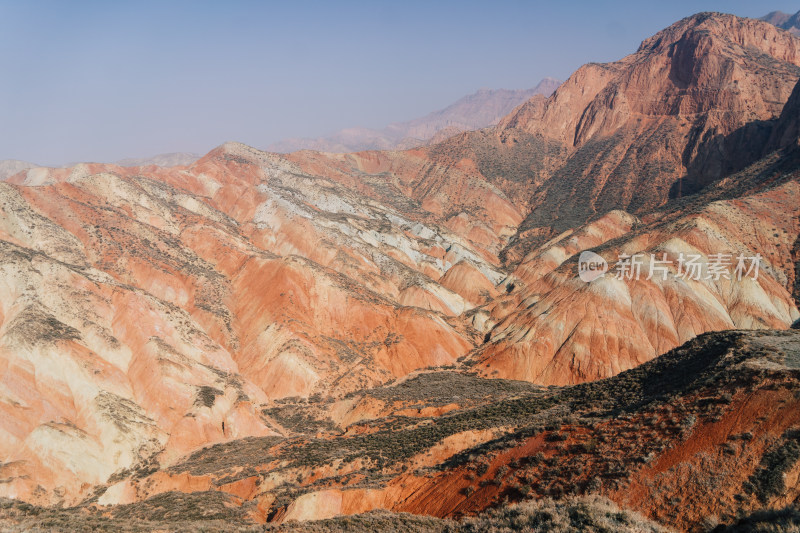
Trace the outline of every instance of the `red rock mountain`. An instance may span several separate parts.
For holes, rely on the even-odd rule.
[[[800,248],[799,39],[765,22],[706,12],[684,19],[643,42],[637,52],[615,63],[584,65],[549,98],[533,97],[491,128],[459,134],[435,145],[399,152],[272,154],[229,142],[186,167],[83,164],[64,169],[28,168],[0,185],[0,496],[44,504],[76,505],[88,517],[94,504],[157,505],[183,491],[218,503],[244,522],[320,518],[381,508],[450,517],[479,512],[511,499],[597,492],[676,527],[694,528],[705,514],[797,504],[797,460],[774,465],[773,454],[791,457],[797,428],[796,339],[782,332],[700,335],[727,329],[787,329],[797,318]],[[677,269],[682,255],[694,255],[706,275],[718,254],[756,258],[759,276],[734,276],[732,263],[719,276],[688,279]],[[578,256],[589,249],[606,260],[612,272],[589,283],[578,277]],[[614,277],[625,256],[639,258],[646,274],[651,255],[667,263],[660,276]],[[710,483],[722,469],[731,473],[713,489],[683,490],[690,479]],[[676,497],[687,510],[683,519],[670,512]],[[769,482],[779,470],[783,486]]]
[[[505,119],[500,127],[519,129],[559,141],[571,152],[566,164],[553,174],[548,184],[538,189],[520,235],[539,234],[547,228],[562,230],[616,207],[637,213],[663,205],[668,199],[692,193],[712,182],[743,168],[761,156],[760,150],[769,134],[770,122],[777,118],[800,74],[800,40],[766,23],[724,15],[703,13],[683,20],[642,42],[637,52],[615,63],[586,65],[578,70],[546,103],[530,102]]]

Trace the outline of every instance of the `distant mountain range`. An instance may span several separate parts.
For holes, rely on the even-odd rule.
[[[779,11],[773,11],[759,19],[770,23],[780,28],[788,31],[796,36],[800,36],[800,11],[792,15]]]
[[[343,129],[328,137],[314,138],[292,138],[283,140],[266,147],[269,152],[287,153],[302,150],[312,150],[343,153],[370,150],[406,149],[441,141],[460,132],[474,130],[494,125],[515,108],[536,95],[550,96],[562,82],[548,76],[533,88],[524,90],[483,89],[462,98],[444,109],[433,112],[423,117],[404,122],[394,123],[380,130],[358,127]],[[201,158],[200,154],[181,152],[171,152],[144,158],[125,158],[112,163],[124,167],[134,167],[154,165],[162,167],[187,166]],[[43,166],[38,164],[14,159],[0,160],[0,182],[23,170]],[[62,166],[68,167],[77,164],[73,162]]]
[[[179,152],[173,152],[156,155],[149,158],[128,158],[117,161],[115,164],[125,167],[130,167],[155,165],[163,167],[184,166],[190,165],[196,161],[201,157],[199,154]]]
[[[6,160],[0,160],[0,181],[4,180],[20,171],[39,166],[38,165],[25,161],[13,159]]]
[[[394,123],[380,130],[361,127],[343,129],[327,137],[313,138],[289,138],[267,146],[269,152],[287,153],[305,149],[318,151],[347,153],[368,150],[382,150],[407,149],[440,141],[461,132],[479,129],[493,125],[519,105],[536,95],[550,96],[562,82],[550,77],[542,79],[534,88],[523,90],[493,89],[483,89],[462,98],[444,109],[432,112],[423,117],[403,122]]]
[[[192,153],[175,152],[160,154],[147,158],[127,158],[112,163],[124,167],[134,167],[154,165],[162,167],[187,166],[199,159],[200,155]],[[15,159],[9,159],[5,160],[0,160],[0,182],[19,172],[25,170],[32,168],[42,167],[43,165]],[[73,166],[78,163],[69,163],[63,167]]]

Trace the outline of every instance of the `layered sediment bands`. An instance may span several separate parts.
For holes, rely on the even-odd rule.
[[[406,218],[403,213],[364,198],[332,181],[310,177],[280,158],[238,145],[225,145],[187,169],[125,168],[108,165],[80,165],[71,169],[37,169],[19,174],[0,186],[0,237],[3,253],[0,343],[4,410],[2,457],[14,467],[2,487],[6,495],[48,502],[62,494],[66,504],[81,500],[91,485],[157,460],[168,461],[201,445],[247,436],[274,435],[284,430],[260,413],[273,399],[324,392],[338,394],[373,386],[420,368],[450,364],[472,348],[479,334],[455,317],[480,301],[470,302],[437,282],[454,263],[469,262],[472,276],[491,288],[504,274],[481,250],[445,226]],[[419,286],[439,307],[403,297]]]
[[[298,437],[245,439],[207,448],[145,478],[121,480],[100,497],[101,503],[123,503],[146,509],[148,502],[170,497],[171,491],[213,491],[238,497],[242,506],[253,511],[252,521],[280,522],[317,520],[381,509],[455,519],[530,498],[562,498],[589,494],[602,495],[657,522],[682,530],[697,530],[711,513],[724,522],[755,509],[777,509],[797,503],[799,454],[796,439],[800,424],[798,404],[800,333],[789,331],[731,331],[703,335],[649,363],[609,379],[576,386],[542,388],[519,382],[487,380],[450,371],[421,375],[349,396],[348,408],[371,405],[372,416],[361,420],[342,418],[343,401],[319,401],[306,405],[306,428],[327,419],[329,432],[308,432]],[[397,416],[422,405],[448,407],[446,411],[419,413],[399,426]],[[288,404],[271,414],[286,421],[295,419]],[[675,500],[679,500],[683,513],[674,513]]]
[[[568,384],[608,377],[636,366],[679,345],[702,332],[736,328],[788,328],[800,315],[792,295],[794,272],[791,251],[798,236],[800,184],[794,179],[763,193],[709,203],[686,214],[673,213],[672,220],[643,225],[629,232],[633,218],[623,213],[612,213],[532,252],[514,273],[520,288],[490,309],[493,319],[497,324],[490,333],[491,342],[480,347],[472,359],[483,375],[520,378],[543,384]],[[581,242],[593,245],[593,249],[609,262],[608,274],[587,284],[578,277],[577,253]],[[759,272],[740,277],[735,271],[739,256],[754,257],[760,253]],[[702,271],[700,276],[687,276],[687,270],[679,271],[681,253],[686,258],[697,256]],[[716,262],[715,254],[725,254],[727,264],[718,280],[709,275],[708,264]],[[625,254],[638,257],[640,269],[623,271],[618,259]]]

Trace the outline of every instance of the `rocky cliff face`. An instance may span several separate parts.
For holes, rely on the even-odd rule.
[[[800,82],[795,87],[781,113],[780,117],[773,126],[770,138],[764,149],[765,154],[775,150],[790,149],[795,149],[800,141]]]
[[[800,41],[767,23],[726,15],[705,13],[684,19],[641,43],[637,52],[615,63],[585,65],[566,81],[547,102],[531,102],[504,120],[501,127],[519,129],[559,141],[571,151],[566,161],[534,195],[531,211],[521,229],[521,240],[541,244],[541,238],[527,239],[525,232],[550,235],[583,222],[594,214],[617,208],[638,212],[658,207],[671,199],[691,194],[757,160],[774,124],[800,75]]]

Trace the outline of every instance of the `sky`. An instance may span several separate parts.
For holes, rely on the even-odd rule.
[[[290,1],[283,2],[213,1],[73,1],[0,0],[0,159],[19,159],[47,166],[80,161],[108,162],[169,152],[204,153],[230,139],[261,148],[284,138],[322,136],[349,126],[377,127],[422,116],[481,88],[528,89],[547,76],[565,79],[583,63],[613,61],[633,52],[645,38],[685,16],[701,11],[721,11],[755,18],[773,10],[796,13],[800,3],[774,0],[769,5],[754,0],[645,2],[621,1],[403,1]]]

